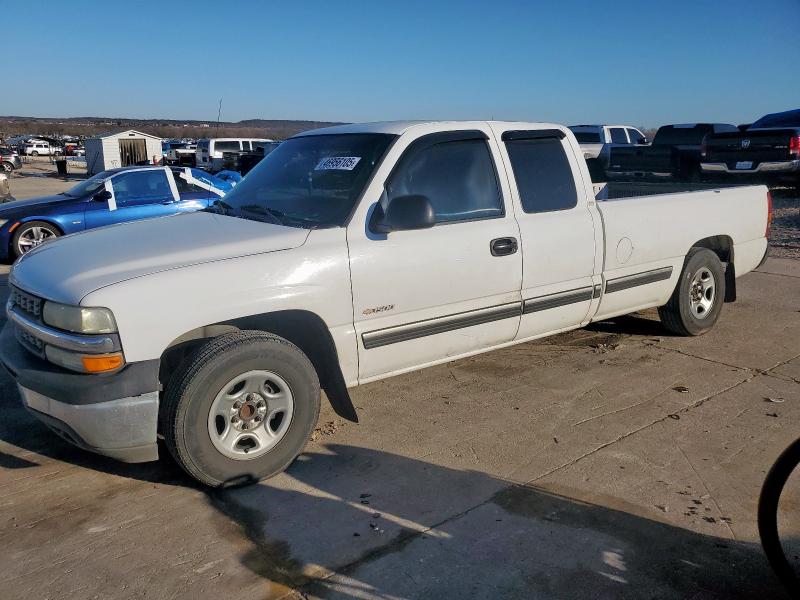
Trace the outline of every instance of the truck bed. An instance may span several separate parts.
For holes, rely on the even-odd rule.
[[[663,304],[674,289],[686,255],[693,246],[702,245],[720,248],[731,257],[735,274],[744,274],[755,268],[763,258],[767,250],[768,192],[766,186],[706,186],[689,192],[686,185],[606,184],[599,192],[597,206],[601,216],[604,235],[603,273],[607,280],[671,268],[671,276],[661,284],[640,287],[642,297],[632,298],[618,293],[602,305],[603,317],[621,313],[624,306],[629,312],[632,304],[642,306]]]
[[[718,183],[693,183],[673,181],[656,182],[634,181],[604,181],[593,183],[593,189],[596,200],[601,201],[644,196],[652,196],[688,192],[693,192],[742,187],[741,183],[722,184]]]

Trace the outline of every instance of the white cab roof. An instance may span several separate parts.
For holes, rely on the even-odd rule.
[[[556,124],[533,122],[480,121],[409,121],[393,121],[347,124],[311,130],[297,134],[297,136],[364,133],[381,133],[401,135],[411,128],[423,126],[440,126],[442,130],[456,129],[460,126],[468,127],[477,123],[496,124],[510,128],[528,128],[533,129],[556,128],[564,128],[564,126]]]

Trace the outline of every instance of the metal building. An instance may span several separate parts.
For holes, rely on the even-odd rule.
[[[117,133],[104,134],[93,138],[85,139],[85,150],[88,174],[92,175],[108,169],[140,164],[157,164],[162,158],[161,138],[133,130],[128,130]]]

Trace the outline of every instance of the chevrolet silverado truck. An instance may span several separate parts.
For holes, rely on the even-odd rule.
[[[433,365],[516,344],[654,306],[667,329],[681,335],[701,335],[714,327],[725,302],[736,299],[736,278],[754,269],[766,255],[771,203],[766,187],[754,186],[596,202],[587,167],[574,135],[564,126],[536,123],[476,122],[395,122],[338,126],[299,134],[276,147],[235,189],[203,211],[106,227],[47,242],[23,255],[10,272],[7,322],[0,336],[0,359],[16,381],[24,406],[58,433],[85,449],[130,462],[156,460],[159,437],[186,472],[208,486],[229,486],[272,476],[286,468],[302,451],[317,422],[322,389],[338,414],[357,420],[347,388]]]
[[[770,182],[784,182],[800,187],[800,109],[770,114],[759,119],[743,131],[713,134],[706,136],[701,152],[701,169],[705,175],[720,175],[729,180],[733,179],[746,180],[758,179]]]
[[[728,124],[697,123],[688,124],[665,125],[658,129],[650,145],[611,147],[607,171],[608,178],[649,178],[668,178],[681,181],[697,181],[700,175],[701,148],[704,137],[711,133],[738,132],[738,127]]]

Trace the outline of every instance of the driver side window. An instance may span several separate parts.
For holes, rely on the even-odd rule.
[[[124,173],[112,179],[115,200],[118,205],[140,204],[161,201],[172,196],[172,194],[166,174],[162,169],[154,169]]]
[[[411,149],[402,158],[386,184],[387,198],[389,202],[396,197],[410,195],[422,195],[427,197],[433,207],[436,223],[441,223],[499,217],[504,214],[500,191],[491,155],[486,141],[482,139],[469,139],[437,143],[417,150]]]

